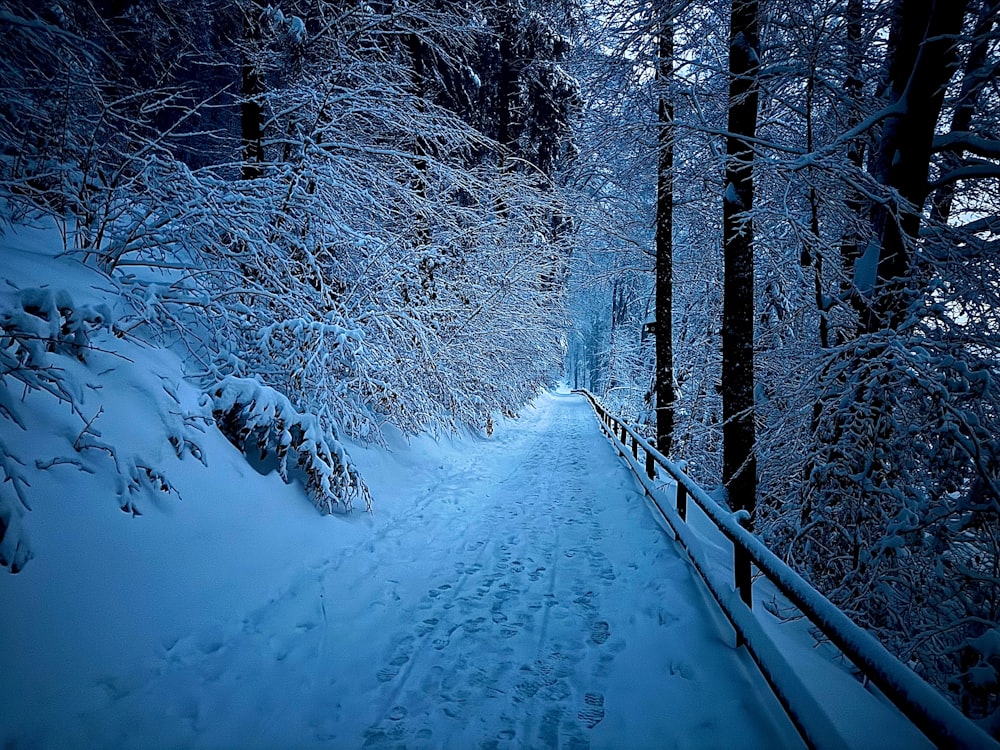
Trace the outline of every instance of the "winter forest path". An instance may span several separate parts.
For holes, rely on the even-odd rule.
[[[178,705],[178,695],[188,696],[190,734],[174,738],[195,746],[504,748],[509,747],[797,747],[797,736],[744,652],[733,647],[732,635],[651,513],[629,474],[599,430],[587,400],[577,395],[546,394],[520,422],[489,441],[465,441],[469,448],[455,463],[414,469],[406,500],[409,510],[375,522],[373,534],[361,544],[309,565],[278,595],[258,609],[240,614],[242,626],[192,637],[177,644],[140,692]],[[227,712],[226,736],[213,736],[213,716]],[[246,736],[230,735],[234,725]]]

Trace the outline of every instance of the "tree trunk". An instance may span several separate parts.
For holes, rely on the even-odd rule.
[[[243,179],[255,179],[263,176],[262,111],[260,97],[264,90],[262,78],[252,55],[260,41],[261,35],[259,17],[261,10],[258,0],[254,0],[244,12],[244,40],[245,48],[243,54],[241,92],[242,96],[241,113],[241,123],[243,150],[243,162],[242,175]]]
[[[854,128],[861,122],[862,102],[864,51],[862,43],[863,0],[848,0],[846,13],[847,29],[846,63],[847,73],[844,84],[848,110],[845,124],[849,128]],[[858,225],[849,223],[844,230],[840,248],[842,275],[840,294],[850,301],[860,320],[868,316],[868,302],[851,281],[855,274],[855,265],[860,255],[861,244]],[[865,155],[865,139],[859,136],[850,140],[847,149],[847,156],[851,169],[860,171],[864,165]],[[865,210],[866,201],[857,189],[849,188],[845,202],[849,221],[855,216],[860,223]],[[838,337],[842,343],[851,336],[851,331],[839,330]]]
[[[819,196],[815,184],[811,184],[808,193],[810,212],[810,232],[803,245],[800,263],[805,267],[813,266],[813,277],[814,297],[819,317],[819,337],[821,349],[829,349],[829,310],[823,284],[824,269],[823,264],[824,257],[820,245]],[[813,152],[815,144],[813,117],[816,73],[816,61],[814,57],[811,61],[809,76],[806,85],[805,115],[806,119],[806,144],[807,152]]]
[[[758,0],[733,0],[731,18],[729,65],[730,69],[726,174],[726,185],[723,202],[724,260],[724,284],[722,350],[723,450],[723,479],[729,494],[730,508],[754,511],[757,487],[754,420],[754,244],[752,214],[754,194],[753,181],[753,148],[750,142],[756,134],[758,100],[759,44]]]
[[[675,418],[674,413],[676,396],[673,387],[672,312],[673,293],[672,285],[673,162],[674,110],[667,91],[673,70],[673,19],[663,12],[662,26],[659,32],[657,74],[661,86],[658,107],[658,166],[656,218],[655,333],[655,388],[657,448],[667,456],[671,448]]]
[[[414,106],[418,112],[423,112],[425,108],[426,75],[423,46],[418,35],[410,32],[405,38],[406,47],[410,58],[412,93],[416,101]],[[417,131],[413,136],[414,170],[416,174],[414,189],[422,204],[427,198],[428,146],[426,138]],[[419,209],[414,219],[416,247],[425,248],[429,246],[431,240],[428,219]]]
[[[973,35],[973,44],[963,70],[962,86],[951,122],[950,132],[964,132],[970,130],[975,112],[979,93],[986,81],[982,71],[987,61],[991,39],[990,33],[997,21],[997,15],[1000,8],[1000,0],[982,0],[977,23]],[[955,190],[955,183],[949,183],[940,189],[933,198],[932,217],[935,222],[942,223],[948,222]],[[943,173],[960,166],[962,153],[944,155]]]
[[[872,212],[873,233],[878,246],[868,251],[877,254],[876,279],[870,312],[862,324],[865,332],[898,327],[904,321],[914,295],[911,273],[912,256],[921,221],[922,208],[928,194],[928,174],[934,130],[942,107],[946,87],[956,64],[955,36],[961,31],[967,0],[896,0],[889,41],[887,105],[896,107],[897,113],[885,120],[873,159],[872,175],[898,195],[898,199],[875,205]],[[860,259],[869,274],[876,257]]]

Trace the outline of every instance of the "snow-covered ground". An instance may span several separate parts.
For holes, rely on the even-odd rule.
[[[595,747],[800,747],[796,733],[672,539],[659,525],[634,480],[601,433],[585,398],[562,391],[541,394],[519,419],[499,421],[491,438],[471,434],[437,440],[387,433],[388,447],[350,450],[371,488],[375,512],[320,517],[300,485],[259,473],[214,427],[203,396],[185,377],[181,358],[132,335],[116,335],[108,321],[128,311],[110,280],[57,253],[60,241],[52,231],[19,229],[4,236],[0,310],[5,326],[33,327],[59,343],[26,356],[65,394],[62,400],[5,374],[0,404],[12,418],[0,419],[0,448],[13,456],[2,468],[20,474],[30,511],[13,494],[11,482],[0,484],[5,556],[25,541],[34,556],[18,575],[0,574],[0,748]],[[804,623],[781,624],[760,608],[761,618],[850,747],[914,748],[924,740],[899,715],[859,685],[828,645],[817,649]],[[689,519],[711,561],[724,574],[729,546],[693,509]],[[85,351],[68,342],[53,321],[84,313],[94,320]],[[760,583],[755,595],[763,601],[778,596]]]
[[[351,450],[372,490],[375,513],[320,517],[300,486],[260,473],[211,425],[177,355],[99,327],[82,361],[74,353],[40,352],[62,375],[83,415],[42,391],[5,394],[24,426],[0,419],[0,441],[19,458],[32,509],[17,511],[35,556],[18,575],[0,574],[0,748],[595,747],[800,747],[793,728],[670,537],[659,527],[627,469],[601,434],[586,400],[564,392],[542,394],[520,419],[500,421],[491,439],[472,435],[439,440],[388,435],[389,447]],[[811,681],[852,747],[913,747],[915,731],[866,691],[823,649],[815,649],[805,627],[793,627],[782,641],[797,672]],[[55,254],[52,234],[22,231],[4,237],[4,311],[20,314],[24,289],[39,289],[113,316],[122,304],[109,280]],[[108,449],[126,473],[149,465],[171,492],[124,490]],[[198,444],[180,459],[166,438]],[[704,529],[706,547],[722,562],[727,554]],[[118,511],[123,499],[134,497],[139,516]]]
[[[320,519],[297,489],[255,474],[224,441],[207,440],[208,470],[195,463],[174,477],[184,503],[133,519],[77,494],[72,512],[56,490],[31,513],[37,556],[19,576],[1,576],[0,741],[15,747],[349,747],[370,746],[477,747],[570,746],[619,747],[796,746],[797,738],[743,652],[732,649],[731,636],[650,514],[580,397],[550,393],[521,419],[502,425],[491,440],[397,443],[392,453],[371,450],[358,455],[376,497],[376,514]]]

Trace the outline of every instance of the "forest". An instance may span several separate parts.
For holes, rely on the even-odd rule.
[[[135,515],[172,484],[156,465],[102,440],[73,368],[88,365],[99,333],[173,352],[204,397],[205,412],[180,415],[156,401],[170,450],[199,459],[198,432],[211,422],[233,443],[288,477],[298,472],[321,513],[370,505],[364,477],[349,458],[350,445],[382,444],[388,427],[409,435],[473,430],[484,436],[559,381],[593,393],[736,510],[749,511],[754,532],[827,597],[997,738],[1000,732],[1000,5],[997,0],[215,0],[2,0],[0,15],[0,229],[56,227],[61,255],[95,271],[123,302],[113,311],[46,287],[0,289],[0,563],[15,573],[31,561],[31,473],[53,467],[32,451],[26,394],[68,405],[79,427],[68,462],[87,472],[103,461],[118,475],[118,508]]]

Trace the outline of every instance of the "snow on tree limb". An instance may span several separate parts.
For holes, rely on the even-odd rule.
[[[366,510],[371,511],[371,497],[366,485],[352,464],[343,446],[332,431],[324,427],[316,415],[299,413],[283,394],[254,380],[230,377],[206,391],[216,424],[233,445],[249,456],[255,454],[260,461],[265,461],[273,454],[277,471],[285,483],[292,481],[294,467],[300,469],[305,475],[304,485],[315,505],[323,513],[351,510],[356,499],[364,500]],[[289,464],[290,453],[293,461]]]

